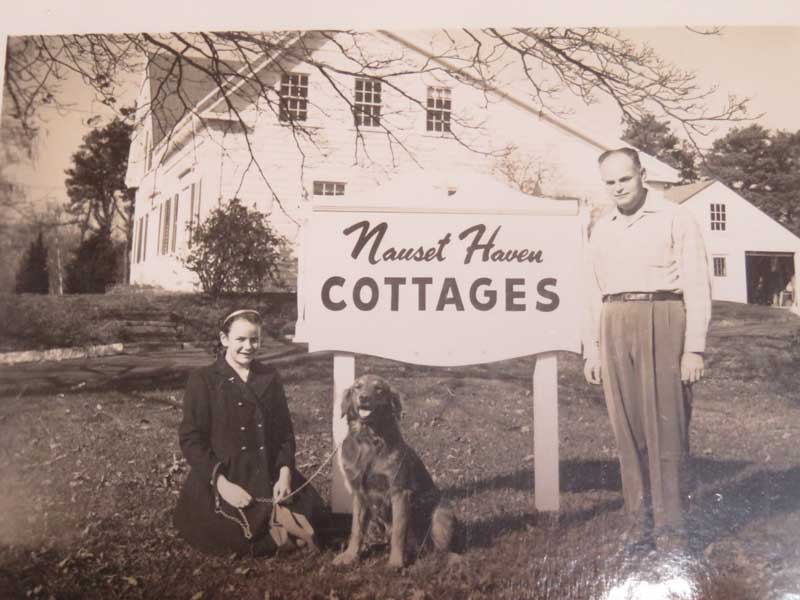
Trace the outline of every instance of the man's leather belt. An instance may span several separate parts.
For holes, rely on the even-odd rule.
[[[682,300],[684,296],[680,293],[664,291],[658,291],[656,292],[629,292],[603,295],[603,302],[617,302],[640,301],[653,301]]]

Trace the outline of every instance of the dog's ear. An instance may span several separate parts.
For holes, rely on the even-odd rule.
[[[394,417],[399,421],[402,416],[402,405],[399,394],[392,388],[388,388],[387,392]]]
[[[344,390],[340,408],[341,416],[346,418],[349,423],[354,417],[354,408],[353,403],[354,389],[352,385]]]

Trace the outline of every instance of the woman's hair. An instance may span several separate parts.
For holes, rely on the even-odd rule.
[[[233,323],[240,319],[247,321],[258,326],[262,326],[262,318],[258,311],[250,309],[242,309],[231,312],[221,322],[219,329],[220,333],[228,335]],[[225,352],[225,346],[223,346],[218,335],[213,348],[213,352],[217,357],[222,356]]]

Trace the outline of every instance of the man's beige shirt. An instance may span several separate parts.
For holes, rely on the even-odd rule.
[[[673,291],[683,293],[687,319],[684,351],[703,352],[711,313],[710,279],[706,251],[700,229],[690,213],[684,208],[667,200],[657,192],[649,190],[643,206],[634,214],[629,216],[621,213],[615,208],[598,220],[593,229],[587,246],[585,279],[587,305],[584,320],[584,357],[597,359],[599,355],[599,322],[603,295],[625,292]]]

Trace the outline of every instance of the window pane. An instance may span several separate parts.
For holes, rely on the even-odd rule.
[[[445,132],[450,132],[451,104],[450,98],[451,92],[449,88],[444,88],[428,87],[426,126],[428,131]]]
[[[319,196],[340,196],[345,194],[345,182],[319,181],[313,181],[313,194]]]
[[[308,76],[297,74],[283,74],[280,89],[280,106],[279,119],[283,121],[294,120],[302,121],[307,119],[306,105],[308,94]]]
[[[379,126],[379,121],[371,116],[379,114],[381,99],[379,94],[373,93],[374,90],[379,90],[379,83],[369,79],[361,78],[356,78],[356,91],[354,97],[354,121],[357,126]]]

